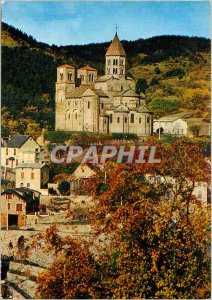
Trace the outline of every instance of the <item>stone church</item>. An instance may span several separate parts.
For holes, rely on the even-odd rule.
[[[56,130],[79,131],[84,131],[106,133],[131,133],[136,134],[140,137],[150,136],[153,131],[153,113],[147,108],[144,94],[138,95],[135,91],[135,83],[133,79],[126,76],[126,53],[116,33],[114,38],[109,47],[106,53],[105,64],[105,75],[99,77],[96,69],[88,65],[78,69],[76,74],[75,67],[67,64],[57,67],[56,97]],[[76,85],[76,78],[80,84]]]

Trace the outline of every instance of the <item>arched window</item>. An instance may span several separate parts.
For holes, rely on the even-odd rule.
[[[63,73],[60,73],[60,80],[63,80]]]
[[[117,117],[117,123],[120,123],[120,117]]]
[[[116,63],[116,60],[114,58],[113,60],[113,65],[117,64]]]
[[[150,119],[149,121],[149,117],[147,117],[147,123],[149,123]]]
[[[114,122],[113,121],[113,116],[114,115],[110,114],[110,123]]]
[[[141,117],[139,117],[139,123],[141,123]]]
[[[75,119],[77,119],[77,113],[75,113]]]
[[[111,60],[109,58],[108,63],[109,66],[111,64]]]
[[[104,104],[102,102],[101,104],[101,108],[103,109],[104,108]]]
[[[90,101],[88,101],[88,109],[90,109]]]
[[[121,86],[121,91],[123,91],[123,86]]]
[[[120,75],[123,75],[123,69],[120,69]]]
[[[125,117],[125,123],[127,123],[127,117]]]
[[[70,119],[70,112],[68,115],[68,119]]]
[[[131,114],[131,123],[134,123],[134,114]]]
[[[116,68],[113,68],[113,74],[116,74]]]

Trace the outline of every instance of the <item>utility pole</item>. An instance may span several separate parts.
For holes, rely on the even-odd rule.
[[[161,130],[160,123],[160,119],[158,120],[159,122],[159,141],[161,138]]]
[[[7,211],[6,216],[6,230],[8,231],[9,230],[9,226],[8,213],[8,199],[6,194],[5,193],[6,203],[6,213]]]
[[[7,148],[8,150],[7,146],[7,142],[6,140],[5,147],[5,161],[4,176],[4,190],[6,190],[6,180],[7,166],[6,161],[7,163]],[[8,215],[8,199],[6,194],[5,193],[6,205],[6,228],[7,232],[9,228]],[[8,160],[9,162],[9,159]]]

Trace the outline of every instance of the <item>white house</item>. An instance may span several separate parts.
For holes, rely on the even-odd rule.
[[[16,168],[16,188],[23,187],[31,188],[31,189],[42,192],[42,190],[47,189],[47,184],[49,180],[49,167],[44,163],[21,163],[23,164],[19,164]]]
[[[188,112],[182,112],[182,113],[167,115],[163,117],[154,120],[153,131],[155,133],[159,133],[164,134],[163,133],[167,134],[176,135],[182,135],[186,136],[193,137],[204,135],[210,135],[210,124],[209,122],[205,122],[203,118],[194,118],[192,117],[192,113]]]
[[[16,134],[10,139],[1,144],[1,165],[4,167],[13,168],[11,169],[16,168],[17,165],[21,163],[34,163],[45,162],[46,160],[43,149],[40,146],[31,136],[25,135],[20,135]]]

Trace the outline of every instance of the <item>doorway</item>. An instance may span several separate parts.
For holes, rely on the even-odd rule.
[[[9,214],[8,217],[8,226],[18,226],[18,215],[13,215]]]

